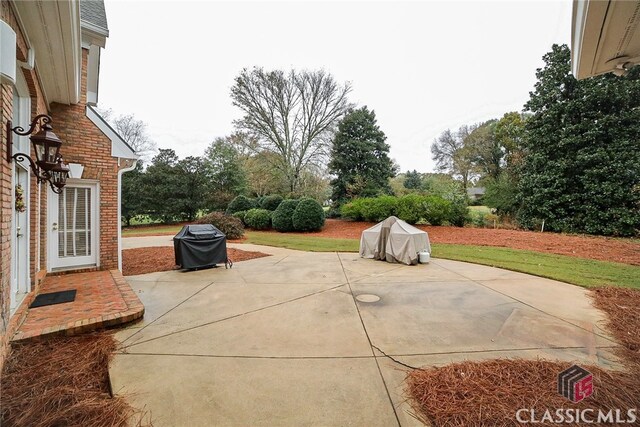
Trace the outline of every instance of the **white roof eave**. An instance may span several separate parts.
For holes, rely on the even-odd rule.
[[[113,157],[126,159],[137,160],[139,157],[131,147],[124,140],[106,121],[93,107],[86,105],[86,115],[111,141],[111,154]]]

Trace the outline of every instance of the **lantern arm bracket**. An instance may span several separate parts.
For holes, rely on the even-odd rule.
[[[55,186],[51,178],[51,174],[47,171],[45,171],[38,167],[33,161],[31,157],[23,153],[15,153],[12,157],[15,161],[20,162],[28,160],[30,166],[36,178],[37,183],[48,182],[53,192],[57,194],[61,194],[63,189]]]
[[[29,160],[28,161],[32,170],[38,179],[38,182],[41,182],[42,178],[40,175],[40,169],[34,162],[30,156],[24,153],[17,153],[12,156],[12,159],[16,160],[17,162],[21,162],[25,160]]]
[[[9,129],[15,133],[19,135],[24,136],[32,134],[37,126],[41,119],[43,124],[49,124],[53,121],[50,116],[45,114],[40,114],[34,118],[30,125],[29,129],[25,131],[23,127],[19,126],[14,127]],[[10,123],[9,126],[10,127]]]
[[[9,163],[13,161],[21,162],[28,160],[31,169],[36,178],[38,183],[48,182],[52,190],[57,194],[61,194],[70,169],[63,163],[62,158],[56,151],[55,164],[51,165],[45,161],[41,162],[47,167],[40,167],[40,161],[36,162],[27,154],[21,152],[13,154],[13,142],[12,134],[15,133],[20,136],[24,136],[33,134],[39,124],[40,130],[50,131],[52,120],[50,116],[45,114],[40,114],[34,118],[27,130],[20,126],[12,127],[12,123],[9,119],[6,124],[6,159]],[[58,145],[58,149],[61,142],[51,131],[54,140]],[[32,140],[37,157],[38,153],[35,147],[35,143],[32,136]]]

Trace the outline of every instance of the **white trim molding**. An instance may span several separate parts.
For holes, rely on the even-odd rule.
[[[30,43],[29,47],[34,49],[37,60],[37,68],[44,90],[48,97],[48,102],[58,102],[64,104],[77,104],[80,99],[82,58],[81,49],[80,17],[79,2],[71,0],[60,0],[56,1],[22,1],[12,2],[15,6],[15,10]]]
[[[102,132],[106,136],[111,140],[112,145],[111,150],[111,154],[113,157],[137,160],[138,157],[133,149],[124,140],[106,121],[92,106],[87,105],[86,110],[86,115]]]
[[[4,60],[0,60],[0,82],[3,84],[15,84],[16,80],[16,33],[7,23],[0,19],[0,58],[4,58]]]
[[[612,72],[618,75],[623,75],[634,65],[640,63],[640,0],[628,1],[574,0],[573,5],[572,30],[572,72],[579,79],[586,78],[605,73]]]
[[[117,214],[117,231],[118,270],[122,271],[122,228],[121,223],[122,191],[122,175],[126,172],[134,170],[138,161],[132,161],[132,165],[128,167],[123,168],[118,171],[118,183]]]

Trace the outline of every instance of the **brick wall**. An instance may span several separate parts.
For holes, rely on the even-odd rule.
[[[6,161],[6,148],[7,136],[6,127],[7,121],[12,120],[13,112],[13,86],[2,84],[0,90],[0,124],[1,128],[0,149],[0,370],[3,364],[8,347],[8,338],[13,332],[17,325],[9,319],[11,302],[10,297],[11,263],[11,241],[12,219],[14,198],[12,181],[13,171],[13,164]],[[17,36],[16,59],[24,61],[27,53],[26,44],[10,4],[3,0],[0,4],[0,18],[11,26]]]
[[[78,105],[47,104],[35,70],[17,69],[25,76],[31,99],[31,117],[41,114],[51,114],[53,131],[64,141],[61,151],[66,163],[81,163],[84,167],[83,178],[99,180],[99,210],[98,215],[100,219],[99,242],[100,269],[118,269],[117,228],[119,224],[117,213],[118,160],[111,156],[111,142],[86,116],[86,75],[88,51],[82,49],[82,98]],[[13,209],[13,188],[12,184],[13,164],[6,161],[6,122],[12,118],[12,106],[13,90],[11,85],[1,85],[0,104],[1,143],[0,148],[0,335],[0,371],[8,349],[8,337],[12,336],[21,321],[18,314],[26,310],[20,310],[9,320],[10,302],[11,250],[11,224]],[[32,293],[25,300],[23,305],[29,303],[46,273],[48,228],[46,224],[48,184],[38,185],[32,174],[30,187],[29,216],[31,234],[30,241],[30,275],[32,279]],[[17,48],[16,59],[25,62],[27,55],[27,45],[18,25],[11,2],[2,0],[0,4],[0,17],[13,28],[17,35]]]
[[[82,49],[82,61],[81,100],[77,105],[66,105],[55,103],[51,104],[51,115],[55,132],[65,144],[60,148],[66,163],[81,163],[84,167],[82,179],[99,180],[99,223],[100,227],[99,254],[101,269],[118,269],[118,253],[117,230],[119,226],[119,220],[117,216],[118,190],[118,160],[111,156],[111,142],[86,116],[86,73],[88,54],[88,50]]]
[[[13,92],[11,87],[6,85],[1,85],[1,99],[0,99],[2,115],[1,119],[2,131],[0,154],[1,158],[0,163],[0,208],[1,212],[0,217],[0,367],[3,361],[3,356],[6,351],[6,346],[5,333],[8,327],[9,318],[10,298],[11,249],[10,247],[11,239],[10,233],[11,227],[11,218],[12,188],[11,181],[12,177],[11,166],[6,160],[6,130],[5,132],[6,121],[11,118],[12,110],[12,98]]]

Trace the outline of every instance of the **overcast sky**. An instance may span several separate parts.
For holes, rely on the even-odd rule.
[[[101,58],[99,107],[113,109],[116,114],[132,113],[147,123],[149,132],[160,148],[173,148],[180,157],[203,154],[205,148],[215,137],[229,135],[233,130],[232,121],[240,117],[240,111],[232,105],[229,93],[235,77],[243,67],[262,66],[268,69],[326,69],[340,82],[350,81],[353,87],[349,100],[375,110],[380,127],[387,134],[392,156],[403,170],[433,171],[430,144],[444,129],[500,117],[507,111],[520,111],[535,83],[535,70],[543,65],[541,58],[556,43],[570,43],[571,0],[525,2],[449,1],[377,2],[297,1],[293,2],[147,1],[106,1],[106,6],[110,35]]]

